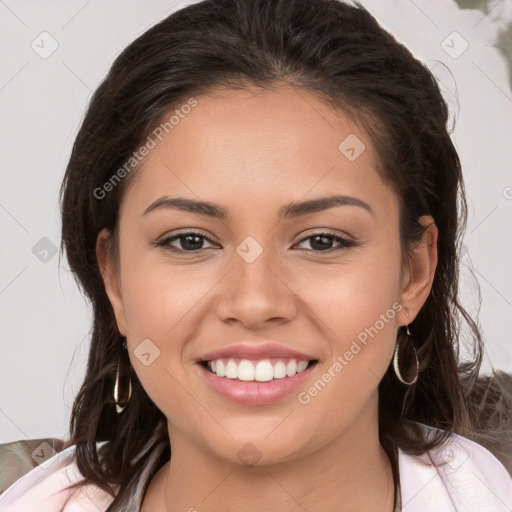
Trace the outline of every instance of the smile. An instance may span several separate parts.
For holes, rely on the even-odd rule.
[[[212,390],[221,396],[237,403],[248,405],[262,405],[276,402],[284,398],[299,388],[305,386],[304,382],[308,379],[318,364],[318,360],[300,361],[293,359],[267,359],[255,360],[230,358],[230,359],[218,359],[200,362],[197,366],[201,375]]]

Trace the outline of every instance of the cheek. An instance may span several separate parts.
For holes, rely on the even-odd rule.
[[[181,272],[161,264],[137,264],[134,257],[133,263],[125,265],[124,273],[123,297],[128,328],[128,345],[132,367],[149,397],[171,422],[185,430],[193,417],[198,414],[198,406],[191,398],[186,385],[188,376],[183,353],[187,341],[190,337],[190,327],[189,318],[194,307],[204,294],[194,286],[187,286],[191,283]]]
[[[196,265],[176,264],[166,260],[165,254],[155,249],[143,251],[135,249],[130,253],[128,248],[122,273],[124,309],[130,335],[134,338],[151,338],[162,342],[166,339],[166,346],[178,339],[194,310],[218,279],[218,273],[206,270],[206,266]]]
[[[314,279],[310,279],[314,272],[304,271],[299,294],[321,321],[327,338],[338,340],[335,344],[342,348],[346,342],[372,326],[395,304],[395,308],[387,315],[394,317],[400,295],[400,276],[399,251],[391,247],[382,247],[372,251],[361,252],[355,256],[347,257],[341,265],[318,267],[314,273]]]
[[[310,423],[311,431],[318,431],[328,438],[335,437],[339,432],[352,423],[362,410],[371,411],[372,405],[376,403],[379,383],[389,367],[395,344],[398,313],[402,308],[388,288],[380,289],[375,282],[368,278],[366,287],[362,286],[362,280],[358,280],[356,285],[348,278],[337,281],[344,286],[324,291],[332,300],[326,301],[320,310],[328,327],[323,330],[329,355],[319,368],[319,372],[306,388],[298,390],[296,398],[300,414]]]
[[[163,411],[174,424],[179,425],[183,419],[199,414],[197,404],[193,402],[183,385],[190,377],[187,371],[190,364],[190,354],[183,354],[188,341],[195,336],[198,326],[197,315],[207,316],[203,303],[207,294],[218,280],[219,273],[200,265],[181,265],[171,264],[162,253],[156,255],[154,250],[144,252],[126,244],[125,259],[121,261],[123,303],[127,322],[129,350],[132,365],[145,391],[158,408]],[[138,358],[143,353],[149,353],[149,356]]]
[[[388,368],[395,347],[398,314],[402,307],[400,303],[400,254],[397,246],[389,245],[378,250],[365,252],[364,256],[346,260],[346,265],[340,265],[334,273],[332,269],[316,273],[316,286],[309,285],[305,301],[321,321],[316,321],[322,328],[322,334],[327,341],[328,359],[325,363],[323,382],[329,390],[323,391],[322,382],[318,387],[322,391],[315,400],[318,405],[326,406],[328,402],[346,401],[349,407],[361,405],[375,389]]]

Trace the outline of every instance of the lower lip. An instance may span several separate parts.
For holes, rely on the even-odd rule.
[[[286,377],[265,382],[253,381],[241,381],[218,376],[200,364],[197,365],[201,373],[209,384],[218,394],[235,402],[248,405],[262,405],[278,401],[290,394],[302,385],[309,377],[311,373],[317,365],[317,363],[312,363],[305,370],[290,377]]]

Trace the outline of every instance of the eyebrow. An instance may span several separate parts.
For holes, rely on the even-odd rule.
[[[280,208],[277,215],[281,219],[290,219],[325,210],[339,206],[354,206],[362,208],[368,211],[375,218],[375,214],[370,205],[360,199],[350,196],[336,194],[328,196],[300,202],[292,202]],[[187,198],[177,197],[162,196],[146,208],[142,216],[144,216],[153,211],[164,208],[176,208],[180,210],[225,220],[230,218],[228,210],[212,202],[199,201]]]

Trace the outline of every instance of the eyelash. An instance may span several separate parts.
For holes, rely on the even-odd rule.
[[[152,245],[156,247],[161,247],[172,252],[179,253],[197,254],[210,248],[206,248],[188,251],[183,249],[179,249],[170,245],[170,242],[177,240],[188,235],[196,236],[204,239],[213,244],[216,243],[207,236],[197,232],[188,231],[186,232],[182,232],[166,238]],[[331,253],[337,251],[351,248],[357,246],[359,244],[351,240],[332,233],[322,231],[308,236],[299,241],[298,245],[309,239],[322,236],[330,238],[340,243],[341,247],[337,248],[332,248],[321,251],[316,251],[313,249],[307,249],[317,254]]]

